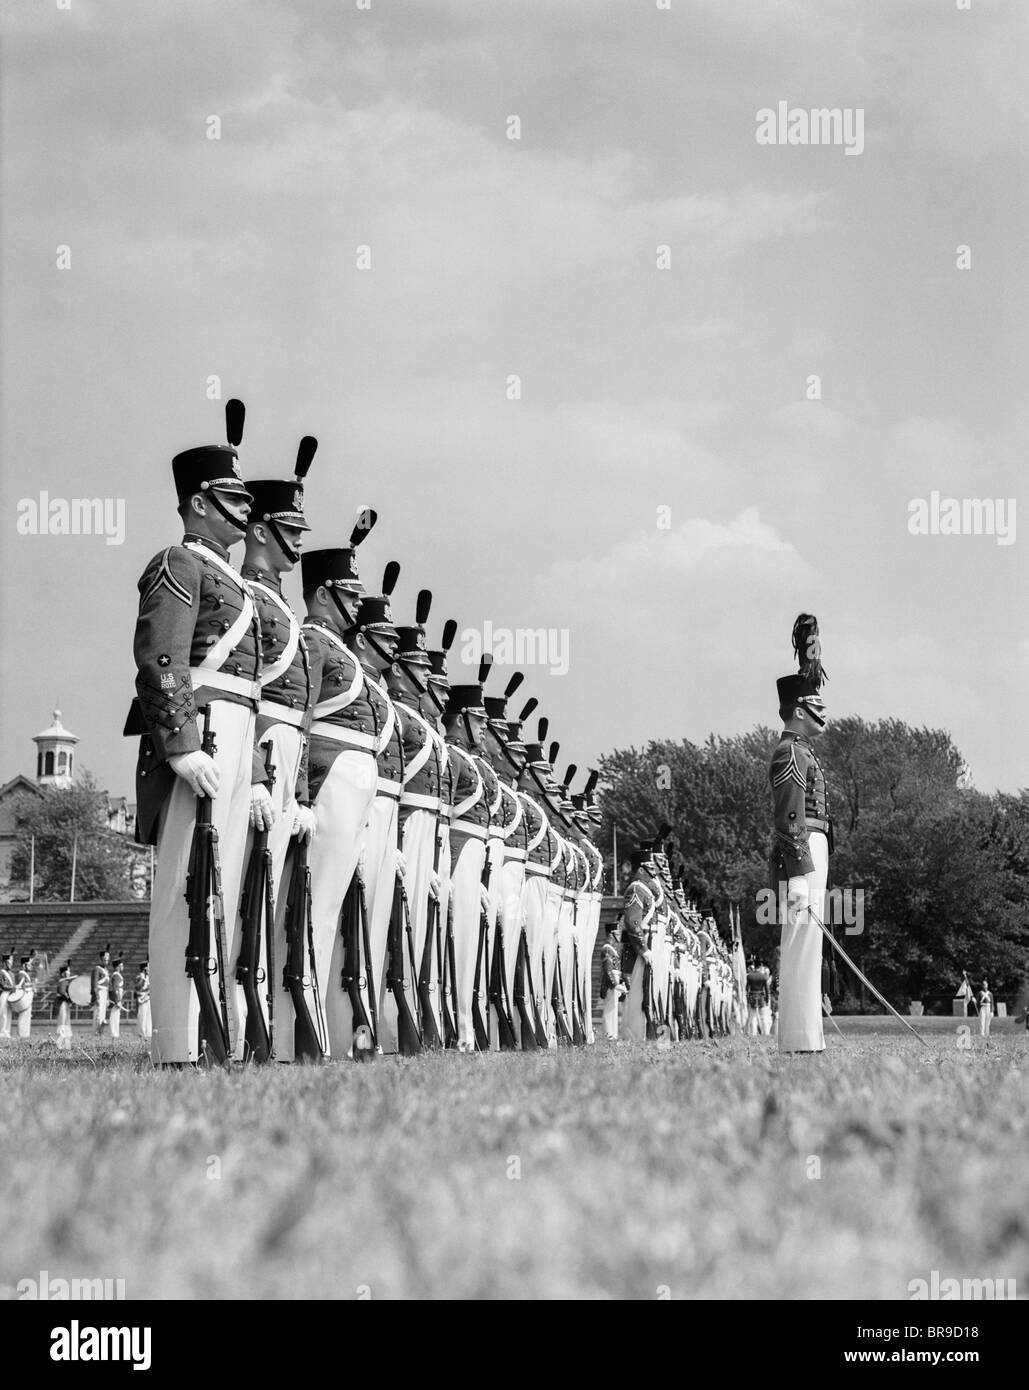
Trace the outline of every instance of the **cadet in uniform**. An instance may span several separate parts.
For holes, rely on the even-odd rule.
[[[817,621],[813,615],[800,614],[793,628],[793,646],[800,672],[778,679],[777,687],[784,728],[771,760],[770,775],[774,802],[773,877],[779,903],[785,888],[786,912],[782,925],[779,979],[779,1046],[781,1051],[816,1052],[824,1050],[821,994],[822,930],[809,916],[809,909],[822,919],[832,835],[825,779],[812,745],[826,727],[825,703],[819,692],[826,677],[821,665]]]
[[[236,446],[242,435],[243,404],[232,400],[226,407],[228,444],[192,448],[171,460],[184,536],[181,544],[170,546],[151,559],[139,582],[140,599],[134,646],[137,697],[124,732],[142,734],[137,771],[137,840],[158,846],[150,912],[150,958],[153,963],[153,1032],[151,1054],[155,1063],[179,1064],[198,1060],[199,1004],[183,960],[189,935],[188,905],[184,894],[199,797],[212,797],[212,823],[217,831],[225,918],[224,969],[233,970],[241,936],[235,907],[239,900],[248,823],[272,824],[275,815],[262,780],[254,784],[254,730],[259,691],[260,651],[255,605],[240,574],[229,562],[229,547],[243,539],[252,498],[242,482]],[[230,1053],[236,1049],[240,1018],[230,978],[225,987]],[[216,748],[213,757],[201,750],[200,708],[209,706]]]
[[[113,960],[110,974],[109,993],[110,1002],[109,1025],[112,1039],[120,1039],[120,1021],[124,998],[124,985],[123,962],[120,957]]]
[[[71,968],[68,962],[61,966],[57,983],[57,999],[58,1005],[56,1027],[56,1045],[59,1050],[70,1050],[72,1037],[71,1020],[71,1000],[70,996]]]
[[[483,702],[482,683],[488,672],[489,662],[480,662],[478,682],[451,686],[444,720],[453,787],[450,827],[451,862],[450,887],[456,977],[454,983],[459,1050],[472,1053],[476,1047],[473,1006],[476,996],[483,1025],[487,1020],[486,943],[482,938],[483,914],[489,911],[489,899],[483,881],[490,816],[483,776],[474,755],[480,750],[487,717]]]
[[[994,1011],[994,998],[989,988],[988,980],[984,979],[978,998],[978,1006],[980,1026],[980,1033],[982,1037],[989,1037],[991,1023]]]
[[[617,1041],[619,1033],[619,1001],[624,998],[627,990],[622,978],[620,963],[620,946],[617,931],[617,924],[609,924],[606,929],[606,937],[601,949],[601,972],[600,995],[603,1007],[603,1018],[606,1040]]]
[[[110,974],[109,970],[110,960],[109,945],[100,952],[97,963],[93,968],[91,975],[91,1001],[93,1008],[93,1017],[95,1033],[99,1037],[102,1032],[107,1020]],[[185,937],[182,944],[185,951]]]
[[[624,892],[621,920],[622,959],[621,968],[623,981],[629,981],[622,1023],[622,1036],[638,1040],[646,1039],[646,1017],[644,1011],[644,983],[645,967],[653,962],[651,943],[653,923],[656,910],[656,889],[655,867],[650,846],[645,844],[631,854],[632,876]]]
[[[260,632],[262,658],[254,750],[255,776],[263,775],[265,744],[269,744],[274,777],[272,792],[275,821],[267,837],[275,896],[273,953],[278,979],[268,981],[264,995],[274,990],[275,1054],[278,1061],[293,1062],[295,1013],[290,992],[283,986],[281,971],[286,958],[285,913],[288,885],[284,882],[288,849],[294,834],[309,840],[315,828],[315,816],[309,805],[307,736],[311,721],[315,688],[320,689],[320,671],[311,669],[312,659],[299,621],[282,592],[282,576],[291,573],[301,558],[304,533],[310,529],[304,513],[303,485],[318,443],[309,435],[299,443],[294,480],[259,480],[246,483],[252,497],[242,574],[254,601]],[[237,1009],[245,1016],[244,987],[237,981]],[[266,937],[261,933],[260,967],[267,972]],[[245,1037],[241,1029],[237,1045],[237,1058],[244,1057]],[[246,845],[245,862],[249,862],[253,840],[252,831]],[[315,645],[316,660],[322,647]]]
[[[387,681],[389,694],[400,714],[403,745],[403,782],[399,809],[405,885],[410,915],[413,961],[409,970],[412,1009],[420,1016],[424,1046],[441,1046],[445,1038],[441,1007],[441,937],[434,926],[430,934],[430,905],[439,903],[438,840],[441,800],[447,761],[446,743],[435,727],[429,692],[431,661],[427,647],[425,625],[431,608],[432,594],[425,589],[418,594],[415,625],[398,626],[398,651]],[[383,1012],[395,1029],[396,1007],[389,999]]]
[[[362,665],[343,639],[353,626],[363,587],[356,568],[356,550],[376,522],[374,511],[361,515],[347,547],[304,552],[301,564],[307,619],[303,627],[313,672],[318,672],[318,687],[311,692],[314,704],[310,735],[308,782],[317,824],[309,858],[312,886],[312,919],[318,982],[328,1035],[328,1055],[343,1056],[351,1046],[353,1029],[350,1002],[340,985],[344,954],[340,925],[342,907],[359,861],[365,824],[376,792],[377,774],[375,755],[377,736],[365,691]]]
[[[9,1040],[11,1036],[11,1012],[9,1004],[9,997],[15,986],[15,980],[13,952],[7,950],[0,961],[0,1038]]]
[[[20,965],[15,977],[15,988],[21,992],[23,1005],[17,1013],[17,1032],[19,1039],[29,1039],[31,1031],[31,1022],[33,989],[31,972],[29,968],[30,956],[21,956]]]
[[[518,790],[526,818],[526,873],[521,909],[526,935],[526,984],[532,988],[534,1011],[538,1026],[536,1039],[549,1047],[555,1036],[547,977],[553,978],[549,965],[546,970],[548,945],[555,939],[560,898],[556,909],[550,887],[550,878],[560,864],[563,852],[561,840],[552,825],[553,812],[547,799],[547,786],[552,784],[552,770],[542,748],[549,723],[540,719],[538,726],[538,742],[526,746],[526,759],[519,777]]]
[[[139,972],[135,978],[134,985],[137,1009],[137,1029],[139,1037],[148,1043],[152,1036],[152,1026],[150,992],[149,961],[142,961],[139,966]]]

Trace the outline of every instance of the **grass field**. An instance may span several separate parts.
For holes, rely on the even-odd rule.
[[[1011,1024],[990,1041],[958,1047],[953,1027],[920,1044],[909,1036],[829,1036],[823,1057],[781,1058],[770,1041],[737,1039],[672,1048],[624,1044],[532,1055],[440,1056],[313,1069],[273,1068],[232,1073],[153,1072],[133,1039],[58,1056],[45,1041],[0,1051],[0,1150],[4,1212],[0,1280],[9,1297],[24,1277],[124,1278],[127,1298],[657,1298],[906,1298],[909,1280],[941,1276],[1017,1279],[1020,1293],[1029,1289],[1029,1040]]]

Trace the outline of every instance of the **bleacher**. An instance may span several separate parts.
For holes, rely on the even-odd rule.
[[[126,1004],[132,1004],[131,986],[139,964],[148,954],[148,903],[139,899],[127,902],[0,904],[0,947],[14,951],[16,962],[34,946],[46,959],[47,967],[33,996],[33,1017],[49,1018],[53,1012],[56,980],[61,965],[69,961],[73,975],[90,973],[101,951],[109,942],[113,956],[123,956],[126,982]]]

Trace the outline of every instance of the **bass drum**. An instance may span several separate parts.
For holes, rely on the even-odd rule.
[[[13,1014],[20,1014],[31,1008],[32,993],[22,988],[17,988],[8,994],[8,1006]]]
[[[74,1004],[84,1007],[89,1005],[91,1001],[91,977],[86,974],[79,974],[72,979],[69,986],[69,995]]]

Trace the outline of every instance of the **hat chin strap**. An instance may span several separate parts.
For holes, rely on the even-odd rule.
[[[272,532],[286,557],[295,565],[300,560],[300,551],[288,544],[276,520],[270,517],[266,523]]]
[[[427,683],[427,691],[432,699],[437,709],[441,715],[445,713],[446,705],[446,700],[437,693],[437,688],[430,679]]]
[[[202,494],[225,520],[237,530],[245,534],[249,522],[240,520],[233,515],[218,498],[214,490],[209,489]]]
[[[405,673],[420,694],[424,694],[429,688],[428,677],[423,685],[415,673],[416,668],[400,657],[396,657],[396,662]]]
[[[376,641],[369,631],[362,630],[364,638],[387,666],[392,664],[395,658],[389,655]]]
[[[338,596],[335,587],[329,587],[328,591],[335,607],[343,621],[345,633],[351,631],[355,625],[353,617],[347,611],[344,605]]]

